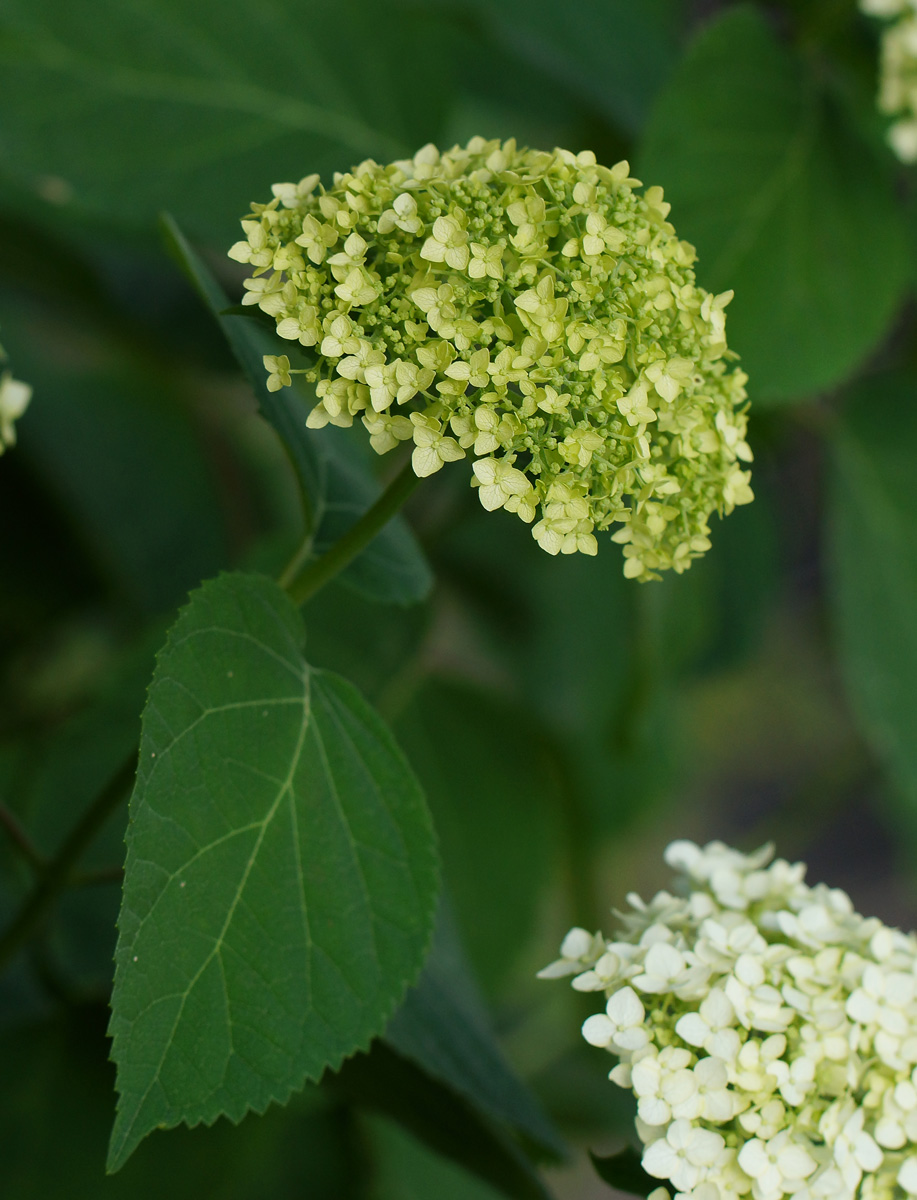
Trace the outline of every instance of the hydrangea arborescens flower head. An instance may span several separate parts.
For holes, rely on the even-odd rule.
[[[888,140],[893,150],[902,161],[910,163],[917,162],[917,0],[860,0],[860,10],[870,15],[889,19],[891,23],[885,29],[882,35],[878,105],[881,111],[895,119],[888,130]]]
[[[597,553],[595,533],[619,524],[613,538],[624,545],[625,575],[646,579],[665,567],[681,571],[709,547],[709,516],[750,501],[744,375],[734,364],[723,334],[729,293],[714,296],[695,286],[693,248],[674,234],[660,187],[641,192],[625,161],[607,169],[591,153],[541,152],[477,138],[444,154],[427,145],[412,159],[381,166],[368,160],[322,189],[317,176],[274,186],[273,202],[255,205],[230,256],[255,268],[244,298],[276,318],[278,334],[305,347],[315,364],[304,371],[320,396],[308,424],[349,426],[359,416],[379,454],[412,441],[414,471],[422,477],[472,453],[474,482],[485,509],[506,508],[533,525],[533,536],[548,553]],[[266,359],[271,389],[288,385],[292,373],[288,355]]]
[[[804,883],[805,865],[772,860],[772,846],[747,857],[716,841],[702,849],[689,842],[675,842],[666,851],[667,862],[681,874],[678,895],[660,891],[648,905],[633,894],[612,938],[573,928],[563,941],[560,959],[540,973],[543,978],[571,977],[575,989],[602,995],[606,1005],[583,1024],[584,1039],[618,1057],[610,1080],[635,1093],[644,1169],[679,1194],[702,1200],[778,1200],[782,1197],[881,1200],[917,1195],[917,939],[857,914],[844,891]]]
[[[16,441],[15,421],[23,415],[33,394],[31,386],[14,378],[9,370],[1,370],[0,375],[0,455],[9,446],[13,446]],[[6,360],[6,354],[0,345],[0,364]]]

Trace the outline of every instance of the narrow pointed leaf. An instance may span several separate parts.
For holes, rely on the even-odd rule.
[[[417,1064],[433,1077],[446,1083],[467,1101],[533,1146],[542,1156],[556,1160],[566,1155],[566,1147],[539,1107],[538,1102],[508,1064],[490,1028],[487,1013],[464,959],[453,924],[445,912],[441,912],[433,945],[422,974],[386,1030],[385,1041],[401,1055]]]
[[[340,577],[350,590],[368,600],[380,603],[407,605],[426,599],[433,587],[433,573],[422,550],[406,520],[396,515],[345,570]],[[318,557],[330,548],[372,505],[381,493],[376,481],[348,451],[345,432],[328,428],[320,432],[320,442],[326,465],[326,484],[320,522],[312,549],[312,557]]]
[[[268,330],[255,321],[226,313],[231,304],[222,287],[186,238],[174,218],[167,213],[160,216],[160,226],[166,247],[196,292],[217,321],[238,363],[255,393],[261,413],[277,432],[292,462],[303,498],[310,508],[313,521],[317,521],[326,485],[326,466],[315,440],[308,435],[305,426],[306,414],[299,396],[289,387],[271,393],[266,386],[266,373],[262,360],[265,354],[276,353],[277,343]]]
[[[527,1156],[483,1115],[450,1088],[382,1042],[376,1042],[368,1055],[357,1055],[346,1063],[333,1083],[335,1090],[362,1106],[388,1115],[438,1153],[460,1164],[512,1200],[551,1200],[550,1194]]]
[[[274,583],[260,576],[223,575],[192,594],[159,656],[143,718],[138,779],[132,802],[111,1027],[119,1100],[108,1169],[117,1170],[144,1135],[157,1126],[210,1123],[223,1113],[237,1122],[250,1108],[259,1112],[338,1064],[382,1030],[422,964],[432,927],[438,878],[432,827],[419,785],[383,723],[344,679],[309,667],[302,655],[303,629],[298,611]]]
[[[223,290],[170,215],[164,214],[161,219],[162,233],[168,249],[219,324],[258,399],[260,411],[281,438],[297,476],[308,526],[314,537],[313,556],[318,556],[343,534],[381,494],[377,483],[359,463],[346,456],[346,443],[329,432],[306,429],[307,410],[299,394],[290,388],[268,392],[262,356],[279,352],[278,338],[256,320],[229,311],[230,303]],[[432,572],[406,521],[396,516],[363,552],[341,573],[341,580],[364,597],[386,603],[410,604],[426,598],[432,586]]]

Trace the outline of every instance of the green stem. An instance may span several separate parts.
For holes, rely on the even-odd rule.
[[[133,751],[75,825],[54,857],[44,865],[39,879],[12,923],[0,938],[0,969],[4,966],[28,939],[36,926],[40,923],[59,892],[68,884],[74,866],[113,811],[120,805],[135,776],[137,751]]]
[[[278,579],[278,585],[286,591],[290,588],[309,559],[314,541],[314,531],[310,528],[283,570]]]
[[[286,584],[286,589],[296,604],[300,605],[313,596],[353,561],[400,509],[420,482],[420,478],[414,474],[410,459],[375,503],[324,555],[310,563],[294,581]]]
[[[650,583],[641,583],[630,587],[626,593],[628,604],[627,622],[628,659],[619,706],[608,731],[609,744],[615,753],[625,758],[633,758],[646,746],[647,726],[660,685],[660,630],[662,593],[654,589],[662,585]]]
[[[0,823],[6,831],[11,840],[18,848],[23,856],[36,871],[42,870],[45,866],[45,860],[34,845],[24,828],[12,812],[4,805],[0,803]]]

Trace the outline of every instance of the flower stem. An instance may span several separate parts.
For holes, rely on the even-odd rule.
[[[135,776],[137,757],[135,749],[119,768],[70,832],[54,857],[45,864],[35,885],[13,922],[0,937],[0,969],[7,963],[27,940],[36,926],[40,923],[59,892],[69,883],[74,866],[113,811],[121,804]]]
[[[409,460],[374,504],[364,514],[325,554],[311,562],[294,580],[283,585],[297,605],[303,604],[335,577],[355,559],[400,509],[420,482]],[[290,573],[285,570],[283,579]]]
[[[0,822],[11,840],[17,847],[33,869],[39,871],[45,867],[45,860],[34,845],[25,829],[13,813],[4,805],[0,803]]]
[[[308,561],[314,541],[314,531],[311,526],[280,575],[277,582],[282,589],[288,590],[294,582],[305,565]]]

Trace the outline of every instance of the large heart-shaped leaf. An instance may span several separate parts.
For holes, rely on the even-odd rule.
[[[385,1023],[421,967],[431,931],[438,883],[432,826],[418,783],[380,718],[342,677],[310,668],[302,656],[303,630],[298,611],[274,583],[261,576],[223,575],[192,594],[159,656],[143,718],[137,785],[132,799],[111,1028],[120,1095],[108,1166],[117,1170],[145,1134],[157,1126],[211,1122],[222,1113],[237,1121],[250,1109],[262,1111],[368,1043]]]
[[[758,10],[744,6],[728,11],[697,38],[654,109],[638,164],[642,179],[663,186],[673,205],[672,219],[679,233],[698,247],[700,281],[713,291],[736,290],[726,327],[731,346],[741,354],[755,402],[791,401],[844,380],[884,334],[903,295],[909,259],[908,245],[894,191],[890,156],[881,162],[819,88],[809,66],[781,46]]]

